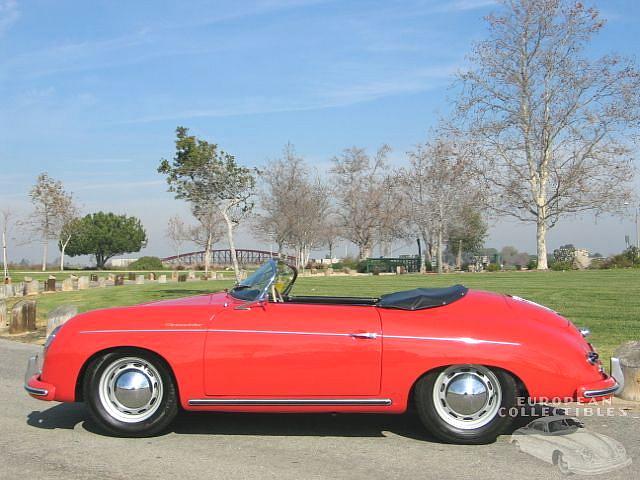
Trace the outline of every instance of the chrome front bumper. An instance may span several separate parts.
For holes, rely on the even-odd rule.
[[[611,375],[617,382],[619,387],[619,391],[622,391],[624,388],[624,377],[620,363],[619,359],[616,357],[611,357]]]
[[[24,387],[27,392],[32,395],[39,396],[45,396],[50,392],[46,389],[33,387],[29,385],[31,379],[35,376],[40,376],[42,369],[42,361],[40,355],[36,355],[29,358],[27,365],[27,369],[25,374]]]

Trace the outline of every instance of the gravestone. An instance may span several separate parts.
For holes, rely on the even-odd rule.
[[[325,269],[324,274],[326,276],[331,276],[333,274],[333,270],[330,266],[329,268]]]
[[[9,334],[18,334],[36,330],[36,300],[21,300],[14,305],[12,311],[9,329]]]
[[[70,277],[67,278],[62,281],[62,291],[65,292],[69,291],[73,291],[74,287],[73,283],[73,279]]]
[[[128,276],[128,280],[131,281],[135,281],[136,279],[136,274],[133,272],[129,272]]]
[[[0,300],[0,334],[2,334],[9,330],[9,325],[7,315],[7,310],[6,303],[4,300]]]
[[[158,276],[158,283],[161,284],[166,284],[167,282],[167,276],[163,274]]]
[[[35,280],[30,280],[32,281],[25,281],[24,294],[25,295],[35,295],[39,294],[39,281]]]
[[[194,280],[196,279],[196,275],[194,271],[190,271],[189,270],[187,279],[190,280]]]
[[[93,282],[98,282],[98,275],[96,274],[91,274],[90,277],[90,281]]]
[[[618,358],[620,365],[620,372],[611,372],[615,376],[621,376],[623,377],[616,380],[622,380],[624,384],[623,388],[615,395],[625,400],[636,401],[640,401],[640,341],[627,341],[615,350],[613,357]]]
[[[151,281],[155,281],[156,279],[156,274],[154,272],[150,272],[149,275],[149,280]]]
[[[57,326],[61,325],[71,318],[77,315],[77,307],[73,305],[61,305],[56,308],[48,313],[47,318],[47,323],[46,336],[48,337],[51,333]]]
[[[11,285],[12,281],[11,277],[5,277],[4,280],[4,284],[7,285]]]
[[[107,276],[107,281],[114,282],[115,280],[115,275],[113,273],[109,273]]]
[[[24,282],[18,282],[18,283],[14,285],[13,294],[13,296],[18,297],[22,297],[24,294],[25,285]]]
[[[54,276],[49,276],[49,277],[45,282],[45,292],[55,292],[56,290],[56,277]]]
[[[99,288],[103,288],[106,287],[106,279],[103,277],[99,277],[97,281],[98,282],[98,286]]]
[[[116,275],[114,281],[114,286],[123,286],[124,284],[124,275]]]
[[[89,277],[87,276],[82,276],[78,278],[78,290],[85,290],[89,288]]]
[[[30,282],[34,279],[33,278],[29,276],[25,276],[23,280],[25,282]]]
[[[172,271],[171,274],[171,281],[177,281],[178,279],[178,272],[176,271]]]
[[[145,280],[144,275],[137,275],[135,281],[136,284],[139,285],[143,285]]]
[[[187,274],[180,274],[178,277],[178,282],[186,282],[187,280]]]
[[[216,272],[215,275],[215,279],[218,280],[223,280],[224,278],[224,276],[222,272]]]

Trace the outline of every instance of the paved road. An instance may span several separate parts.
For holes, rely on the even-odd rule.
[[[41,402],[30,398],[22,391],[23,373],[28,356],[37,351],[37,347],[0,340],[0,479],[199,479],[298,479],[351,478],[355,479],[430,478],[441,480],[467,478],[480,479],[527,478],[536,479],[563,478],[554,467],[516,450],[504,436],[494,444],[483,446],[457,446],[438,443],[428,437],[412,416],[362,415],[337,415],[180,414],[170,434],[150,439],[121,439],[103,436],[88,419],[82,404],[61,404]],[[625,417],[582,417],[587,428],[622,441],[634,462],[630,467],[607,475],[608,479],[640,478],[640,410]]]

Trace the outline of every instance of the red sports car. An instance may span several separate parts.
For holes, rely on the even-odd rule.
[[[577,328],[556,312],[520,298],[468,289],[460,285],[438,289],[417,289],[384,295],[379,298],[298,296],[291,293],[296,277],[296,269],[272,259],[230,291],[130,307],[99,310],[78,315],[54,331],[46,342],[42,356],[30,358],[25,388],[34,398],[64,402],[85,401],[96,422],[113,435],[146,436],[157,434],[168,427],[179,410],[251,412],[323,412],[402,413],[414,404],[425,427],[445,442],[484,443],[509,430],[518,397],[534,400],[557,397],[585,400],[605,397],[615,392],[618,383],[604,372],[596,353]]]

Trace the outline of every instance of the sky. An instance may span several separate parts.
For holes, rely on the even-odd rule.
[[[235,155],[240,163],[259,167],[279,155],[287,141],[322,173],[329,167],[331,157],[354,145],[373,151],[384,142],[392,146],[392,163],[401,165],[412,146],[425,140],[429,129],[451,109],[454,74],[464,69],[473,43],[487,36],[483,17],[497,8],[493,0],[364,0],[130,1],[0,0],[0,209],[9,206],[22,215],[29,214],[28,192],[39,172],[47,172],[73,192],[84,213],[102,210],[139,216],[149,234],[149,244],[141,254],[164,256],[172,254],[164,235],[167,219],[175,213],[189,218],[188,208],[168,192],[163,177],[155,171],[161,158],[172,158],[175,126],[182,125]],[[549,233],[550,250],[568,242],[606,254],[623,250],[625,233],[635,238],[633,218],[587,217],[566,220]],[[589,48],[592,55],[614,51],[635,58],[640,50],[640,3],[636,0],[602,0],[594,2],[609,23]],[[532,225],[492,221],[487,246],[515,245],[521,251],[535,252],[535,233]],[[10,259],[38,259],[40,245],[19,229],[13,229]],[[241,247],[270,247],[244,231],[238,236]],[[413,247],[400,242],[393,253],[411,253]],[[354,246],[343,245],[339,252],[355,254]]]

